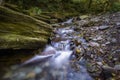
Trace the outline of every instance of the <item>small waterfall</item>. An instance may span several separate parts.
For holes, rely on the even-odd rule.
[[[53,56],[53,65],[54,63],[55,67],[60,68],[63,66],[67,65],[69,63],[69,59],[72,53],[72,51],[59,51],[56,53],[57,54]]]
[[[80,38],[76,36],[72,36],[72,33],[74,33],[74,30],[73,29],[69,27],[64,27],[66,28],[62,28],[56,29],[56,33],[57,33],[51,42],[51,45],[47,45],[44,51],[41,54],[43,55],[37,55],[31,59],[26,62],[27,63],[36,62],[38,59],[38,61],[42,61],[46,59],[48,59],[48,62],[46,63],[47,65],[47,69],[49,65],[50,68],[51,66],[50,71],[50,73],[54,75],[51,76],[55,77],[57,76],[58,78],[52,80],[66,80],[64,79],[71,80],[92,80],[92,79],[87,72],[85,68],[81,65],[79,65],[79,67],[80,71],[75,72],[74,69],[73,70],[70,66],[70,57],[72,56],[73,52],[74,51],[70,49],[76,47],[75,46],[74,44],[74,47],[71,46],[71,43],[73,46],[74,42],[72,42],[72,39],[75,38]],[[61,23],[64,24],[68,24],[72,23],[72,20],[74,19],[69,19],[68,21]],[[85,44],[86,42],[84,38],[83,40],[82,36],[79,40],[81,40],[79,41]],[[68,70],[66,74],[66,69],[68,69]],[[47,78],[46,80],[48,80]]]
[[[66,28],[61,28],[57,29],[55,37],[52,38],[51,43],[52,44],[47,45],[44,51],[38,55],[35,56],[29,60],[28,60],[22,64],[23,69],[22,69],[15,73],[16,76],[9,76],[16,79],[17,80],[92,80],[92,79],[87,72],[87,71],[83,66],[79,64],[79,67],[77,67],[81,70],[76,71],[72,68],[72,64],[70,63],[70,59],[74,51],[75,50],[73,50],[75,46],[76,46],[72,40],[75,38],[79,38],[78,37],[71,34],[76,32],[75,31],[69,27],[64,27]],[[34,78],[36,79],[32,79],[30,76],[30,79],[26,79],[25,75],[29,74],[28,76],[30,75],[34,76],[33,75],[32,73],[35,73],[37,77]],[[73,19],[71,19],[67,21],[61,24],[69,23],[68,24],[72,22]],[[86,43],[86,41],[82,38],[81,37],[80,42]],[[24,75],[20,73],[25,72]],[[33,66],[34,63],[35,64],[34,67],[30,67]],[[24,67],[24,66],[28,65],[28,67]],[[22,75],[21,79],[19,76],[21,76]],[[32,72],[31,74],[28,73]],[[73,64],[76,65],[76,63]],[[25,78],[25,79],[23,78],[24,76]],[[39,78],[38,76],[39,74]]]

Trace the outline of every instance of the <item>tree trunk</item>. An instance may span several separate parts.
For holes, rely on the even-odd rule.
[[[88,10],[91,6],[92,2],[92,0],[89,0],[88,6]]]
[[[0,5],[2,5],[3,1],[4,0],[0,0]]]

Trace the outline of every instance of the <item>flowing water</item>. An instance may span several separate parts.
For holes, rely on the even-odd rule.
[[[29,60],[28,60],[18,67],[17,65],[17,69],[15,65],[13,68],[13,70],[10,80],[92,80],[92,79],[89,75],[85,67],[79,63],[73,61],[76,57],[75,58],[74,50],[75,46],[73,40],[74,38],[78,38],[72,34],[76,33],[73,28],[72,28],[69,26],[64,28],[59,28],[55,29],[55,33],[56,33],[51,39],[51,40],[50,44],[46,46],[45,50],[39,55],[34,56],[34,57]],[[65,22],[61,23],[62,25],[72,23],[72,20],[74,19],[71,19]],[[85,39],[81,38],[80,37],[81,42],[85,44]],[[81,63],[84,64],[84,61]]]

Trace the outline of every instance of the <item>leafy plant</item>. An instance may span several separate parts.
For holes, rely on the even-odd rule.
[[[120,11],[120,3],[116,3],[118,2],[114,3],[111,9],[112,12],[115,12]]]
[[[30,15],[40,15],[42,11],[40,8],[36,7],[31,7],[33,8],[29,9]]]

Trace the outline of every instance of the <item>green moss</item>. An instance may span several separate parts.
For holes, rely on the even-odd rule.
[[[8,48],[17,49],[34,49],[42,47],[41,48],[47,43],[47,40],[51,33],[52,29],[50,25],[42,21],[36,19],[32,17],[22,14],[18,12],[16,12],[4,7],[0,7],[0,13],[3,13],[0,16],[0,46],[1,44],[0,49],[10,49]]]
[[[26,48],[31,49],[35,47],[38,48],[42,46],[40,45],[44,46],[44,44],[48,41],[42,37],[37,38],[20,35],[12,34],[4,34],[6,35],[1,35],[0,40],[0,46],[1,44],[0,48],[3,49],[9,48],[18,49],[22,49]]]
[[[0,21],[7,22],[22,22],[35,24],[40,26],[38,27],[42,27],[46,28],[51,29],[51,25],[48,24],[42,21],[36,19],[30,16],[26,15],[23,14],[9,9],[4,7],[0,6],[0,15],[1,13],[0,17]]]

